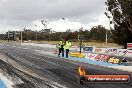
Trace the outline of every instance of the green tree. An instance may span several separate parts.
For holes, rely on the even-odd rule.
[[[112,21],[114,25],[114,29],[112,29],[113,38],[114,42],[120,45],[121,45],[125,46],[123,47],[126,48],[127,43],[132,42],[132,0],[107,0],[106,5],[107,5],[107,9],[110,13],[112,16],[111,18],[108,14],[107,12],[106,15],[109,19],[112,19],[111,23]]]
[[[106,31],[109,32],[107,29],[104,29],[106,28],[101,25],[96,26],[92,27],[89,33],[90,40],[94,41],[92,40],[100,42],[104,42],[106,38]]]
[[[89,31],[87,30],[83,31],[82,33],[84,36],[84,40],[89,40],[90,36],[89,35]]]

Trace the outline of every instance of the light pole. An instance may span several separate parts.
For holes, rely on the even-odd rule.
[[[36,42],[37,40],[37,30],[35,30],[36,34]]]
[[[66,36],[63,35],[63,32],[61,32],[61,37],[65,38],[66,40],[67,34],[67,29],[66,31]],[[61,18],[62,20],[62,24],[65,28],[65,18]]]
[[[37,30],[35,30],[36,34],[36,42],[37,40]],[[34,26],[37,28],[37,25]]]
[[[108,44],[108,37],[107,36],[108,36],[107,32],[107,28],[106,30],[106,45]]]
[[[21,46],[22,44],[22,29],[21,31]]]
[[[70,37],[70,33],[71,31],[72,30],[68,29],[66,31],[66,40],[68,41]]]
[[[107,12],[103,13],[108,17],[109,21],[109,26],[110,30],[111,28],[110,25],[111,27],[110,23],[111,25],[110,17]],[[106,46],[108,42],[108,37],[107,28],[106,30]],[[107,7],[106,9],[108,9]]]
[[[110,16],[107,16],[109,20],[109,28],[111,31],[111,27],[112,21],[110,20]],[[106,44],[107,46],[107,42],[109,37],[108,36],[108,32],[106,28]],[[110,35],[109,34],[109,36],[110,36]]]
[[[8,31],[8,43],[9,41],[9,29]]]

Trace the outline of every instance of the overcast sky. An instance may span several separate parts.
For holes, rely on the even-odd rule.
[[[48,24],[48,28],[52,28],[52,30],[57,31],[64,31],[67,29],[71,29],[75,30],[80,28],[82,27],[85,29],[89,30],[92,26],[101,25],[106,26],[104,27],[109,28],[109,23],[108,18],[104,15],[105,9],[105,3],[103,3],[107,0],[0,0],[0,33],[4,33],[9,30],[20,30],[23,28],[29,28],[35,30],[41,30],[43,27],[42,23],[41,25],[41,20],[47,20]],[[65,18],[65,22],[63,19],[60,18]],[[36,25],[38,26],[33,26]]]

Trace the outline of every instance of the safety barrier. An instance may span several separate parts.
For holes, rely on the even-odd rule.
[[[68,54],[72,57],[83,58],[84,58],[84,54],[76,53],[71,52]]]
[[[96,48],[95,51],[95,53],[103,54],[107,54],[121,56],[132,57],[132,50],[123,49],[109,48]]]
[[[101,62],[105,63],[103,62],[108,63],[115,65],[113,64],[118,65],[124,65],[121,63],[125,63],[122,61],[126,60],[128,62],[132,62],[132,58],[130,57],[116,56],[114,55],[104,54],[90,53],[82,53],[82,54],[74,52],[70,52],[69,55],[69,56],[77,58],[87,59],[90,60],[101,63]],[[127,64],[125,65],[131,66],[132,64],[132,63],[131,64]]]
[[[95,58],[96,62],[97,61],[107,62],[110,56],[108,55],[102,54],[98,54]]]
[[[111,55],[107,62],[109,63],[116,64],[120,64],[123,59],[122,59],[118,57],[113,57]]]
[[[132,62],[132,58],[125,57],[119,56],[110,55],[106,54],[98,54],[92,53],[88,53],[86,54],[85,54],[84,58],[87,59],[97,61],[105,62],[115,64],[121,64],[121,63],[124,59],[129,62]]]

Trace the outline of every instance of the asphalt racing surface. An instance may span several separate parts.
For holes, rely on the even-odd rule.
[[[132,86],[128,84],[110,84],[112,83],[106,84],[98,84],[92,83],[94,84],[88,84],[84,85],[77,83],[77,77],[78,73],[77,69],[80,65],[81,66],[86,70],[87,74],[130,74],[132,77],[132,73],[113,69],[100,66],[93,65],[79,62],[74,61],[56,57],[44,54],[40,54],[34,51],[37,47],[29,47],[27,46],[26,48],[22,46],[22,47],[18,45],[13,45],[1,44],[0,47],[0,54],[5,56],[8,59],[6,60],[0,60],[0,69],[2,69],[8,74],[12,76],[16,75],[15,76],[15,78],[19,78],[19,82],[20,80],[23,81],[19,83],[15,82],[17,83],[12,87],[17,88],[132,88]],[[47,49],[39,48],[38,46],[38,49],[41,50],[45,50]]]

